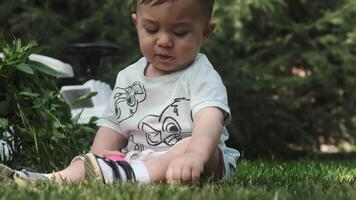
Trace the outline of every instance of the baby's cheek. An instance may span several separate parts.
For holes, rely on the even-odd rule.
[[[195,58],[195,57],[199,50],[195,44],[194,46],[194,42],[190,43],[189,42],[186,42],[182,43],[178,46],[177,44],[178,50],[182,56],[184,56],[185,59],[190,59]]]
[[[144,55],[149,61],[151,57],[152,59],[153,53],[153,45],[152,45],[148,42],[141,42],[140,44],[140,48],[143,55]]]
[[[154,41],[151,39],[147,37],[144,37],[140,38],[140,47],[143,54],[147,54],[152,53],[154,45]]]

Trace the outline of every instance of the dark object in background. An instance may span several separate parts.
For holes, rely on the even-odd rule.
[[[79,74],[75,74],[75,79],[77,83],[81,84],[88,80],[93,79],[97,79],[98,70],[101,65],[103,58],[108,56],[112,56],[118,52],[119,48],[115,45],[110,44],[90,43],[75,43],[70,45],[69,46],[69,52],[74,53],[76,58],[78,58],[79,70]]]

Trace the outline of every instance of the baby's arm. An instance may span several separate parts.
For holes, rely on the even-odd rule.
[[[213,156],[217,149],[222,130],[224,117],[223,112],[219,108],[213,107],[208,107],[201,110],[196,113],[194,120],[194,124],[193,131],[190,142],[187,147],[183,155],[173,160],[169,165],[166,175],[167,181],[171,183],[182,182],[195,182],[199,181],[201,174],[208,163],[209,159]]]
[[[120,134],[109,128],[104,127],[100,127],[96,134],[93,144],[91,148],[91,152],[97,155],[105,157],[105,156],[114,155],[123,156],[123,154],[119,151],[124,147],[125,147],[127,143],[127,139],[121,134]]]

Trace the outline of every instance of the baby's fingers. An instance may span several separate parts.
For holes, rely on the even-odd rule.
[[[167,170],[166,175],[166,181],[170,184],[174,185],[180,183],[181,181],[181,168],[179,167],[177,167],[170,165]]]
[[[202,171],[198,170],[192,170],[191,173],[191,182],[194,183],[198,183],[200,182],[200,178]]]
[[[181,179],[183,183],[188,183],[192,181],[192,169],[190,167],[186,167],[182,169],[181,175]]]

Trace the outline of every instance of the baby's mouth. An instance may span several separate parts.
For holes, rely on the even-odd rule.
[[[155,54],[155,55],[159,60],[164,61],[168,61],[174,58],[174,57],[169,55],[163,54]]]

